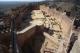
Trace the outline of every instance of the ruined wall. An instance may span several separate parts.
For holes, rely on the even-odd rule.
[[[44,25],[44,27],[49,28],[50,30],[54,30],[54,31],[61,31],[61,32],[54,32],[53,35],[50,35],[49,33],[47,33],[48,35],[46,35],[44,34],[44,36],[47,37],[45,38],[45,42],[43,44],[41,49],[41,53],[44,53],[44,52],[54,52],[54,53],[66,53],[66,51],[69,41],[71,35],[70,35],[70,32],[71,32],[71,27],[72,27],[72,21],[67,17],[65,12],[60,12],[55,9],[51,9],[49,7],[43,5],[43,6],[40,6],[40,11],[41,11],[41,13],[43,13],[45,19],[43,20],[43,18],[40,19],[40,18],[38,18],[38,15],[40,15],[40,14],[37,14],[37,17],[38,19],[33,19],[33,22],[35,20],[35,25],[37,23],[37,21],[41,20],[43,23],[42,25]],[[52,21],[54,24],[51,24]],[[46,20],[44,24],[44,20]],[[35,13],[38,12],[36,11]],[[33,16],[32,18],[34,18]],[[38,24],[40,24],[39,22]],[[52,25],[54,26],[52,27]],[[55,45],[54,43],[56,43]],[[57,34],[59,34],[57,35]],[[55,42],[55,41],[57,41]],[[36,15],[35,15],[36,16]],[[56,24],[55,23],[56,23]],[[52,39],[51,39],[52,38]]]

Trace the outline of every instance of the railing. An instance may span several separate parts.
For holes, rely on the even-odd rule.
[[[13,15],[11,18],[11,47],[12,45],[11,49],[12,49],[11,53],[20,53],[19,50],[17,42],[17,38],[16,29],[15,24],[16,26],[15,21],[15,17]]]

